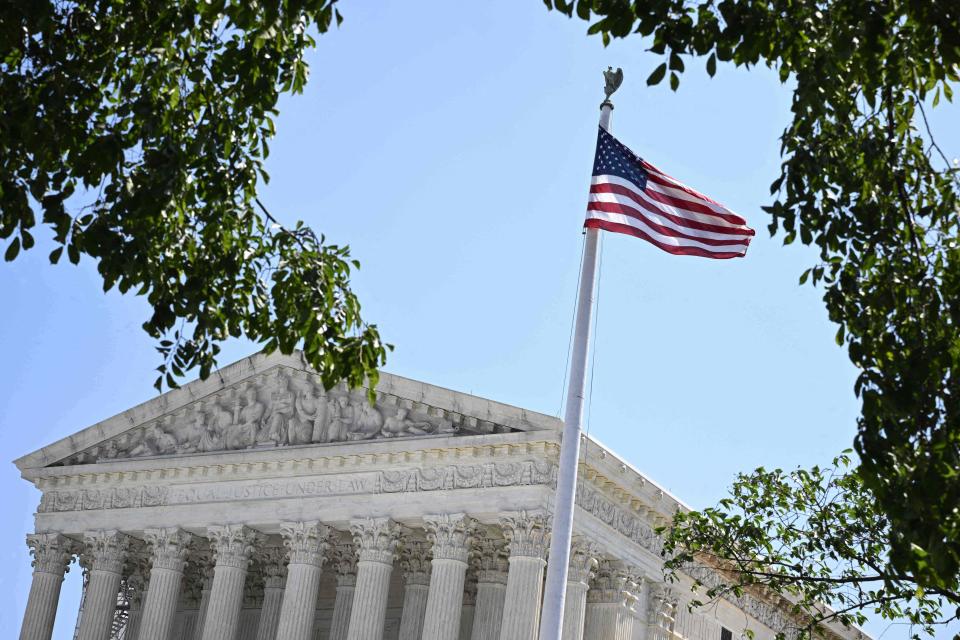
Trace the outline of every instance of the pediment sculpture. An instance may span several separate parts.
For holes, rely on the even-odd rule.
[[[458,433],[461,428],[444,411],[392,396],[378,394],[376,403],[371,406],[365,389],[347,390],[343,385],[327,391],[310,374],[281,366],[157,418],[68,458],[62,464],[81,464],[113,459],[212,452]]]

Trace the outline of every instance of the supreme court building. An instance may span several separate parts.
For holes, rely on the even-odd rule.
[[[33,533],[26,538],[34,569],[20,640],[50,640],[65,572],[76,558],[85,578],[75,637],[91,640],[536,640],[546,562],[561,424],[556,418],[383,373],[371,406],[365,390],[325,389],[299,356],[253,356],[83,430],[15,461],[23,476],[42,492]],[[690,580],[664,585],[659,540],[654,531],[680,507],[678,501],[609,450],[587,438],[579,485],[563,632],[563,640],[740,640],[748,629],[764,640],[796,624],[780,596],[756,591],[690,612]],[[834,626],[827,640],[856,640],[858,631]],[[720,578],[705,566],[689,570],[707,584]]]

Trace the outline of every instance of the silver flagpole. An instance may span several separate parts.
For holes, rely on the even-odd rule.
[[[567,393],[552,526],[551,543],[549,553],[539,640],[561,640],[566,585],[571,544],[581,431],[588,367],[588,355],[593,316],[600,230],[593,228],[587,228],[582,262],[570,366],[570,375]],[[609,69],[604,73],[606,81],[606,98],[601,105],[600,126],[610,132],[610,118],[613,106],[609,99],[622,81],[622,71]]]

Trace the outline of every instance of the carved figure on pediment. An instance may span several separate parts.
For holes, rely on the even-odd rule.
[[[266,428],[261,430],[257,438],[257,443],[272,443],[278,446],[290,444],[289,430],[295,409],[295,398],[288,379],[281,369],[277,369],[275,387],[271,395],[271,410],[266,422]]]
[[[327,402],[327,414],[329,418],[326,435],[326,442],[339,442],[347,440],[353,421],[354,410],[345,396],[337,396]]]
[[[195,412],[195,428],[199,428],[201,432],[197,445],[197,450],[204,452],[220,451],[224,449],[224,443],[222,427],[220,425],[222,417],[217,415],[216,409],[212,412],[205,411],[205,402],[202,400],[198,402]]]
[[[366,398],[361,396],[352,403],[354,423],[349,435],[349,440],[357,440],[370,439],[374,438],[380,434],[383,424],[383,418],[379,410],[368,402]]]
[[[287,431],[289,444],[294,445],[307,444],[311,442],[315,431],[315,422],[321,405],[325,412],[325,404],[318,399],[313,384],[308,380],[294,378],[290,382],[291,389],[294,393],[293,411],[288,423]]]
[[[238,449],[251,448],[256,444],[257,434],[261,426],[266,410],[265,405],[259,401],[256,388],[252,385],[247,385],[244,390],[244,406],[239,408],[235,426],[229,429],[225,435],[227,449]]]
[[[153,423],[144,430],[143,437],[139,444],[131,450],[129,455],[133,457],[141,456],[162,455],[166,455],[176,452],[177,448],[177,443],[175,438],[163,429],[159,423]]]
[[[396,408],[395,415],[386,417],[383,422],[381,433],[384,437],[396,437],[404,435],[423,435],[431,433],[435,429],[434,425],[427,421],[418,421],[408,418],[409,410],[402,406]]]
[[[311,442],[324,442],[326,421],[328,410],[328,406],[325,396],[325,392],[321,389],[318,394],[317,388],[308,380],[303,380],[298,385],[298,391],[295,401],[295,426],[293,430],[296,434],[296,444],[305,444]]]

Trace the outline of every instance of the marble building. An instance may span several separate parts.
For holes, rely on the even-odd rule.
[[[20,634],[21,640],[50,640],[64,574],[76,559],[85,578],[75,637],[85,640],[535,640],[537,632],[561,424],[555,418],[384,373],[371,406],[366,391],[326,390],[297,356],[253,356],[83,430],[15,461],[23,476],[43,493],[27,543],[33,562],[33,580]],[[691,613],[689,583],[664,584],[656,528],[681,507],[677,500],[598,443],[585,440],[563,631],[564,640],[739,640],[748,628],[764,640],[793,625],[788,603],[757,591]],[[838,627],[830,630],[836,640],[856,637],[859,633]],[[703,581],[720,579],[707,567],[693,567]]]

